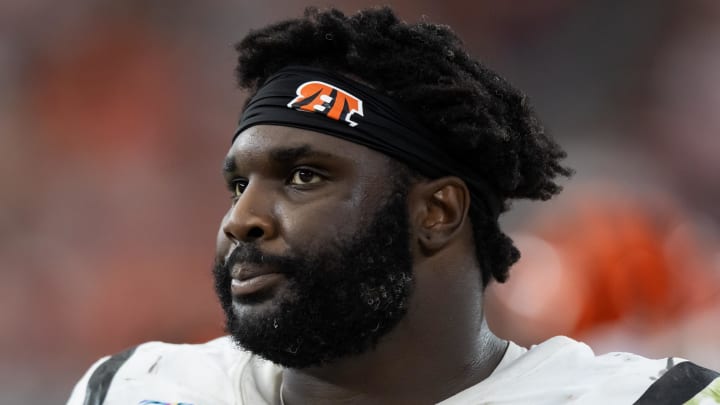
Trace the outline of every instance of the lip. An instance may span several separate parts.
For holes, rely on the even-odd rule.
[[[265,267],[247,266],[240,266],[233,269],[232,274],[231,291],[234,296],[241,296],[255,293],[265,289],[273,287],[286,277],[273,269]]]

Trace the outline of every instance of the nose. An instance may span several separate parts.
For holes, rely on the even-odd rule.
[[[276,236],[276,225],[272,213],[272,208],[271,199],[266,193],[262,193],[259,186],[250,184],[234,204],[224,219],[222,229],[226,237],[234,242],[252,242],[264,239],[270,239]]]

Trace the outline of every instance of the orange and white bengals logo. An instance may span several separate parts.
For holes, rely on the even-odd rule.
[[[303,111],[320,113],[328,117],[338,121],[342,120],[347,122],[352,127],[359,125],[350,119],[354,113],[363,116],[363,111],[362,100],[343,90],[329,84],[319,81],[310,81],[302,84],[296,90],[297,96],[291,102],[287,104],[287,107]]]

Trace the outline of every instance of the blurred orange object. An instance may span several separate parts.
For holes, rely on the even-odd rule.
[[[689,313],[706,308],[713,303],[720,289],[709,252],[694,226],[678,209],[657,200],[647,200],[609,192],[601,195],[586,195],[561,211],[545,215],[528,232],[514,237],[524,256],[511,271],[510,280],[505,284],[493,284],[488,290],[488,305],[493,325],[498,333],[518,340],[525,344],[533,344],[557,334],[564,334],[580,339],[595,328],[622,321],[633,328],[647,332],[658,330]]]

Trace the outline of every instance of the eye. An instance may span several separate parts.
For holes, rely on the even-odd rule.
[[[231,197],[233,200],[237,200],[242,194],[245,190],[247,186],[247,181],[245,180],[233,180],[230,184],[230,190],[232,194]]]
[[[292,174],[290,181],[291,184],[296,185],[304,185],[316,183],[320,182],[323,179],[320,175],[313,171],[308,169],[296,169]]]

